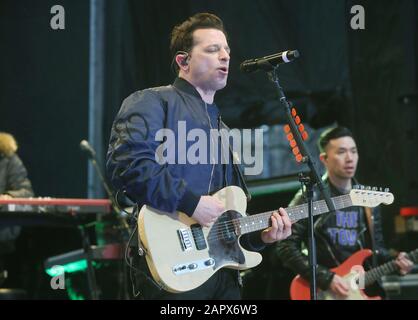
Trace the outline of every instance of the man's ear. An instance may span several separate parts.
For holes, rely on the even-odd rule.
[[[188,66],[188,60],[189,56],[187,52],[181,52],[181,54],[177,54],[175,58],[176,62],[180,67],[184,67]]]
[[[325,152],[321,152],[323,153],[320,153],[319,158],[322,163],[325,164],[327,158],[327,154]]]

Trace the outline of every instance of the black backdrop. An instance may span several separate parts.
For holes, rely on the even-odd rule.
[[[50,28],[50,9],[57,1],[0,1],[0,40],[1,44],[0,65],[1,70],[0,81],[0,130],[9,132],[15,135],[20,146],[19,153],[27,167],[37,196],[73,197],[86,197],[86,182],[87,177],[85,160],[79,151],[78,142],[87,135],[88,115],[88,57],[89,1],[61,1],[66,10],[66,30],[55,31]]]

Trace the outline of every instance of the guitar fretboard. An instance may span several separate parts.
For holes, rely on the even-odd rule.
[[[382,276],[387,275],[393,273],[399,269],[394,260],[389,262],[384,264],[376,268],[370,270],[365,273],[365,285],[366,287],[370,285],[382,277]]]
[[[378,267],[374,268],[370,270],[365,273],[365,283],[364,283],[366,287],[371,284],[378,280],[383,276],[386,275],[391,274],[397,271],[399,268],[394,259]],[[407,258],[415,263],[418,259],[418,249],[413,250],[415,251],[410,252],[407,254]]]
[[[270,218],[274,211],[269,211],[253,215],[244,217],[237,219],[234,223],[237,235],[241,235],[252,232],[264,229],[270,226]],[[293,222],[303,219],[308,217],[308,204],[307,203],[299,205],[293,207],[289,207],[285,209],[287,212],[292,223]],[[353,205],[351,200],[350,195],[342,195],[330,199],[333,201],[333,202],[336,209],[342,209]],[[313,202],[313,214],[314,216],[329,212],[329,210],[326,204],[325,200],[321,200]]]

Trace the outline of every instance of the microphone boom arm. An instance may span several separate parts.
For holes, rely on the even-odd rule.
[[[270,80],[275,83],[279,97],[280,102],[285,109],[288,122],[292,133],[296,141],[302,156],[302,162],[307,164],[310,169],[310,175],[306,176],[300,173],[300,180],[306,187],[306,194],[308,202],[308,234],[310,277],[310,296],[312,300],[317,300],[317,291],[316,272],[317,268],[316,251],[314,232],[313,209],[313,189],[314,185],[317,185],[323,197],[330,212],[335,211],[335,207],[329,194],[329,190],[325,188],[315,162],[312,157],[304,142],[293,118],[291,112],[290,104],[287,100],[279,81],[278,72],[278,66],[275,66],[271,72],[269,72]]]

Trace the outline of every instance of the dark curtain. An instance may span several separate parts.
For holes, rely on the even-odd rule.
[[[65,9],[65,30],[54,30],[50,27],[51,7],[57,3],[53,1],[6,0],[0,2],[0,111],[0,131],[6,131],[14,134],[20,146],[18,152],[27,168],[37,196],[68,197],[86,197],[87,158],[80,152],[79,141],[87,136],[88,114],[88,69],[89,1],[75,0],[59,1]]]
[[[349,31],[349,48],[351,83],[353,92],[353,119],[351,126],[356,135],[360,152],[359,175],[365,184],[390,187],[395,196],[396,201],[393,205],[383,208],[387,239],[393,239],[393,217],[399,213],[399,207],[418,204],[418,173],[416,164],[418,140],[417,133],[417,108],[416,95],[417,84],[416,80],[417,74],[416,60],[417,56],[417,2],[409,0],[397,1],[384,0],[377,5],[368,1],[348,1],[349,5],[360,4],[364,6],[366,14],[366,30]]]

